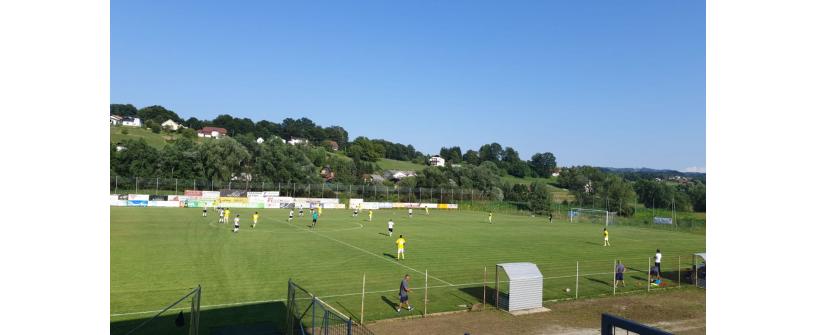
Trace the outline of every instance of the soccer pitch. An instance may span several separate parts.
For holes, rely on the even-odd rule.
[[[620,258],[627,267],[626,287],[617,289],[617,294],[646,289],[648,259],[658,247],[663,253],[662,270],[666,273],[691,266],[690,254],[705,251],[705,236],[700,234],[620,226],[609,226],[611,247],[602,247],[602,226],[593,224],[575,224],[559,221],[549,224],[546,218],[497,214],[490,225],[484,212],[431,209],[430,216],[417,209],[410,219],[406,210],[374,210],[373,222],[368,222],[367,210],[352,218],[352,210],[324,210],[315,232],[308,229],[311,219],[308,210],[288,224],[288,209],[232,209],[232,216],[240,214],[241,232],[232,233],[232,222],[219,225],[217,212],[210,208],[208,217],[202,217],[200,209],[111,207],[110,256],[110,317],[112,333],[125,331],[179,298],[199,284],[202,288],[202,330],[237,324],[283,322],[282,307],[285,302],[289,277],[348,316],[360,319],[362,279],[365,273],[365,321],[408,315],[420,315],[424,307],[425,270],[429,271],[427,313],[465,309],[467,305],[481,301],[485,266],[489,285],[494,281],[496,262],[534,262],[544,275],[544,300],[574,298],[576,264],[579,260],[579,295],[583,297],[611,294],[613,261]],[[417,309],[396,314],[392,304],[398,303],[397,290],[404,274],[412,275],[410,302]],[[397,261],[395,241],[401,233],[406,239],[406,259]],[[251,228],[251,217],[256,210],[261,214],[257,228]],[[394,236],[387,236],[387,219],[395,220]]]

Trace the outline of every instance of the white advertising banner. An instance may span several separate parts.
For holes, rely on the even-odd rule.
[[[178,201],[148,201],[147,206],[150,207],[180,207],[180,202]]]
[[[419,204],[418,208],[426,208],[424,207],[431,208],[438,208],[437,204],[433,203],[422,203],[420,204]]]
[[[110,206],[128,206],[128,204],[127,200],[123,200],[113,199],[113,197],[111,197],[110,202]]]
[[[128,194],[128,200],[132,201],[149,200],[149,195],[143,194]]]
[[[202,194],[201,198],[204,199],[218,199],[220,196],[220,192],[218,191],[203,191]]]

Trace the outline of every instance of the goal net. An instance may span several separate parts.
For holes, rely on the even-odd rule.
[[[568,212],[570,223],[594,223],[607,225],[614,224],[616,216],[616,212],[612,212],[604,210],[592,209],[577,208],[573,208]]]

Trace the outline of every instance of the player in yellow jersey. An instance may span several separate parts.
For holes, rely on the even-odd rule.
[[[426,215],[429,215],[429,210],[428,206],[425,206],[424,210],[425,208]]]
[[[493,214],[490,210],[488,218],[490,224],[492,224]]]
[[[404,252],[404,246],[406,242],[406,241],[403,237],[403,235],[400,235],[399,239],[396,240],[397,250],[397,260],[400,259],[400,255],[401,259],[405,259]]]
[[[368,212],[369,222],[373,221],[372,220],[372,217],[373,213],[371,209],[370,208]]]
[[[322,216],[322,205],[318,205],[318,216]]]
[[[604,242],[604,246],[610,246],[610,244],[608,236],[609,235],[607,230],[605,227],[603,231]]]
[[[259,217],[259,213],[257,212],[256,211],[253,215],[253,222],[252,227],[253,229],[256,225],[258,221]]]
[[[231,212],[229,208],[227,208],[224,212],[225,222],[228,222],[229,220],[229,219]]]

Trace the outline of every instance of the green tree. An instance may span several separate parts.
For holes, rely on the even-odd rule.
[[[149,120],[160,125],[162,123],[169,119],[179,123],[183,121],[176,113],[163,107],[158,105],[150,106],[138,110],[137,115],[145,122]]]
[[[374,162],[384,156],[385,150],[383,145],[372,141],[365,137],[357,137],[348,148],[348,156],[360,160],[370,162]]]
[[[552,198],[550,193],[545,183],[535,182],[530,185],[529,200],[529,205],[530,209],[533,213],[538,214],[551,213],[551,206]]]
[[[131,104],[110,104],[110,114],[113,115],[126,116],[133,117],[137,116],[138,110],[136,107]]]
[[[480,163],[479,158],[479,153],[473,150],[468,150],[464,155],[463,157],[463,161],[473,165],[477,165]]]
[[[119,175],[130,177],[154,177],[159,175],[158,172],[161,168],[161,161],[158,150],[147,144],[144,139],[132,140],[128,139],[121,142],[122,146],[126,149],[116,152],[111,158],[113,170]]]
[[[537,153],[533,155],[531,160],[529,164],[534,172],[539,176],[545,178],[549,178],[557,167],[556,159],[554,155],[549,152],[544,153]]]
[[[203,167],[200,158],[199,145],[189,138],[181,137],[165,146],[161,151],[161,157],[163,169],[161,175],[170,178],[174,178],[189,179],[198,178],[203,176]]]
[[[214,140],[204,141],[200,148],[200,153],[204,176],[208,179],[222,182],[230,180],[233,176],[237,176],[242,172],[244,172],[243,167],[247,162],[250,157],[250,155],[246,148],[230,137]]]

